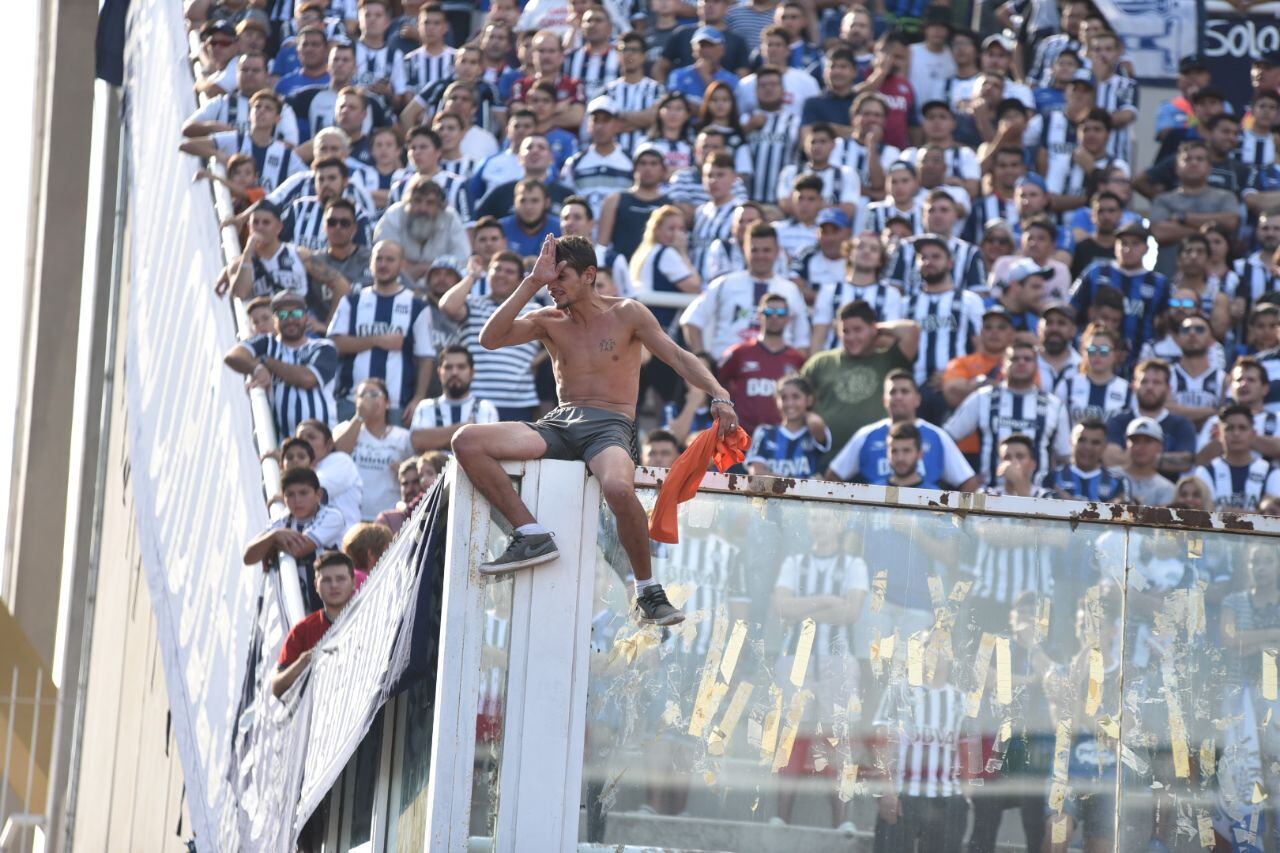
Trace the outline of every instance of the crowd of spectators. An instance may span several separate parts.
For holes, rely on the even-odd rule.
[[[246,563],[283,551],[295,556],[311,608],[332,617],[358,585],[386,540],[448,461],[451,437],[462,424],[532,419],[557,403],[547,352],[537,342],[490,352],[478,343],[485,322],[516,287],[546,234],[588,236],[596,242],[601,293],[648,301],[670,334],[713,367],[753,438],[745,473],[1204,510],[1273,511],[1280,497],[1280,171],[1280,54],[1254,61],[1251,93],[1223,93],[1200,56],[1181,58],[1175,98],[1144,103],[1123,41],[1089,0],[1011,1],[970,21],[960,8],[890,0],[870,6],[832,0],[492,0],[478,5],[415,0],[187,0],[202,105],[183,125],[182,151],[223,164],[214,176],[232,191],[243,250],[215,286],[246,301],[253,332],[226,354],[226,365],[269,393],[282,446],[284,517],[248,546]],[[691,437],[711,425],[707,400],[658,362],[647,362],[637,403],[648,465],[668,466]],[[291,644],[280,678],[290,684],[304,652]],[[1140,110],[1155,111],[1155,138],[1138,135]],[[351,568],[351,591],[332,576]]]

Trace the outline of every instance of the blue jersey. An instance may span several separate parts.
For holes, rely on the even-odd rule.
[[[1124,502],[1128,500],[1128,479],[1124,474],[1103,468],[1090,472],[1083,472],[1073,464],[1067,464],[1048,471],[1042,482],[1043,487],[1058,494],[1061,498],[1103,502]]]
[[[1129,343],[1128,357],[1130,365],[1144,342],[1155,339],[1154,321],[1168,303],[1170,290],[1166,277],[1159,273],[1143,269],[1130,274],[1107,262],[1097,262],[1086,269],[1073,285],[1070,294],[1071,303],[1081,317],[1085,317],[1100,287],[1109,286],[1119,291],[1123,297],[1125,306],[1121,332]]]
[[[806,426],[794,433],[781,425],[760,425],[755,431],[751,447],[745,460],[747,464],[758,462],[767,465],[773,475],[786,477],[809,478],[818,476],[820,457],[830,448],[831,437],[828,429],[824,442],[818,442]]]
[[[830,471],[843,480],[878,485],[888,485],[891,474],[888,447],[891,422],[887,418],[859,429],[829,464]],[[940,428],[918,418],[915,425],[920,429],[922,450],[917,469],[923,480],[919,488],[942,489],[945,485],[956,488],[975,475],[974,471],[949,435]]]

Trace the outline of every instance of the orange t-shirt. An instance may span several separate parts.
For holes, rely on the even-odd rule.
[[[951,359],[943,375],[943,383],[956,379],[972,380],[985,374],[993,383],[1002,380],[1002,356],[980,352]],[[956,443],[958,447],[963,453],[978,453],[981,447],[979,434],[975,432]]]

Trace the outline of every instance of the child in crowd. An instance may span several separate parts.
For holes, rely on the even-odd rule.
[[[831,433],[822,417],[813,411],[814,399],[812,387],[806,378],[794,374],[779,381],[776,392],[777,403],[783,422],[775,425],[762,425],[756,428],[746,461],[750,474],[805,478],[817,477],[821,471],[819,460],[831,447]]]
[[[352,560],[355,574],[355,586],[357,590],[362,586],[383,554],[391,544],[393,537],[391,529],[386,525],[369,522],[362,522],[351,527],[343,538],[342,549]]]
[[[299,467],[285,472],[281,479],[282,490],[288,513],[275,521],[246,546],[243,559],[246,565],[258,564],[284,551],[297,561],[298,581],[303,591],[309,613],[323,605],[314,587],[313,564],[315,554],[320,550],[337,548],[346,526],[341,513],[332,507],[323,504],[319,478],[312,469]]]

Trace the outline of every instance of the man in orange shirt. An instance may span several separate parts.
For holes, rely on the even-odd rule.
[[[1013,322],[1009,313],[1000,303],[986,309],[983,315],[982,328],[979,337],[979,348],[976,352],[954,358],[948,364],[943,375],[943,394],[949,409],[954,409],[970,394],[985,384],[996,383],[1002,379],[1003,354],[1012,341],[1015,333]],[[966,454],[976,454],[979,450],[979,436],[975,433],[958,442],[959,449]]]

